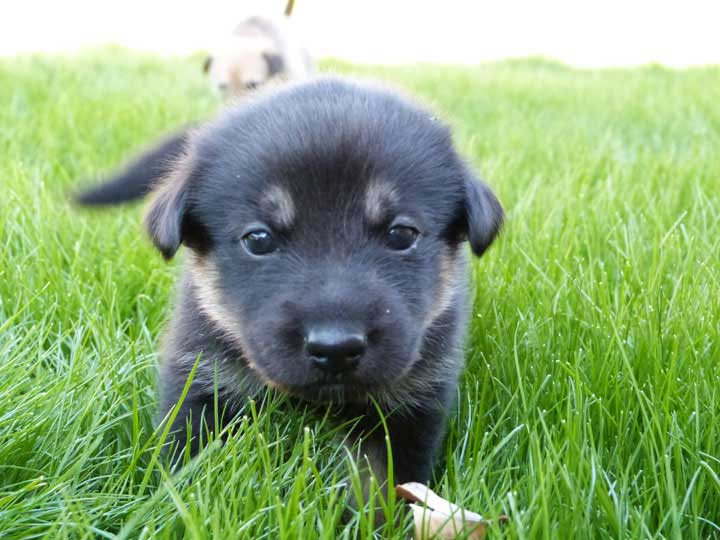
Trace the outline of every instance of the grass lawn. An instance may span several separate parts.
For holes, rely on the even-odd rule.
[[[443,496],[489,516],[509,514],[509,525],[492,531],[491,538],[720,538],[720,68],[671,71],[653,67],[631,70],[576,71],[548,62],[523,60],[472,68],[374,69],[327,63],[333,70],[386,77],[435,107],[454,126],[458,143],[498,193],[509,213],[503,236],[474,268],[477,293],[457,409],[433,487]],[[288,415],[281,396],[270,396],[263,411],[238,420],[238,434],[226,446],[213,445],[179,474],[170,475],[157,454],[164,434],[155,430],[155,346],[168,310],[177,263],[166,265],[144,237],[138,206],[105,213],[80,212],[67,203],[66,193],[79,182],[107,170],[167,129],[210,114],[219,106],[206,87],[197,59],[164,59],[109,49],[71,57],[27,57],[0,60],[0,538],[237,538],[298,539],[372,538],[373,522],[357,517],[342,525],[348,462],[331,424],[299,408]],[[408,523],[401,520],[377,536],[404,539]],[[386,511],[399,510],[391,499]]]

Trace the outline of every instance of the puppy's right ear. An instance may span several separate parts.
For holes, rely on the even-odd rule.
[[[213,60],[211,56],[209,56],[204,60],[203,67],[203,73],[207,74],[212,66],[212,62]]]
[[[504,212],[501,204],[490,188],[468,171],[465,178],[465,223],[467,238],[474,254],[479,258],[486,251],[500,231],[504,218]]]
[[[192,181],[197,174],[196,161],[191,153],[180,158],[169,174],[160,184],[152,200],[145,216],[145,223],[148,233],[154,244],[166,260],[171,259],[179,248],[181,243],[188,240],[189,236],[193,234],[188,199]]]

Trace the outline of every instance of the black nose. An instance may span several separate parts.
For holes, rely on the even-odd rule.
[[[309,329],[306,336],[306,350],[315,366],[325,371],[338,374],[347,372],[356,368],[367,347],[367,340],[364,333],[338,326],[323,326]]]

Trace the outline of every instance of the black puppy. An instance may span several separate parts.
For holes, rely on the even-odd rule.
[[[190,135],[183,153],[156,191],[145,220],[150,236],[165,258],[172,258],[182,243],[189,249],[177,303],[162,355],[161,379],[163,412],[174,407],[198,357],[198,368],[174,426],[176,439],[196,452],[204,429],[214,429],[213,398],[215,388],[226,419],[267,386],[307,401],[336,404],[340,419],[363,417],[350,439],[361,438],[361,447],[377,477],[384,477],[387,457],[383,429],[372,431],[379,422],[376,403],[387,418],[396,482],[427,481],[463,363],[462,347],[468,302],[464,241],[468,239],[474,255],[481,256],[499,232],[503,216],[501,205],[488,188],[477,180],[453,148],[450,132],[427,111],[388,90],[331,77],[280,89],[230,110]],[[191,425],[192,438],[188,441],[186,425]]]

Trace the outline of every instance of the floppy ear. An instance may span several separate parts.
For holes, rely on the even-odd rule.
[[[169,174],[160,184],[145,216],[145,223],[148,233],[154,244],[166,260],[171,259],[179,248],[181,242],[186,241],[189,234],[192,221],[189,214],[188,201],[188,196],[191,180],[196,173],[195,161],[190,153],[179,160]]]
[[[268,79],[282,73],[285,69],[285,63],[283,57],[279,54],[264,52],[262,55],[267,65],[268,73]]]
[[[203,67],[203,73],[207,74],[208,73],[210,69],[212,64],[212,60],[213,60],[211,56],[209,56],[204,60]]]
[[[504,211],[499,201],[492,192],[489,187],[479,180],[475,179],[472,174],[468,172],[465,178],[465,220],[467,237],[473,252],[476,256],[480,257],[492,243],[499,232],[504,219]]]

